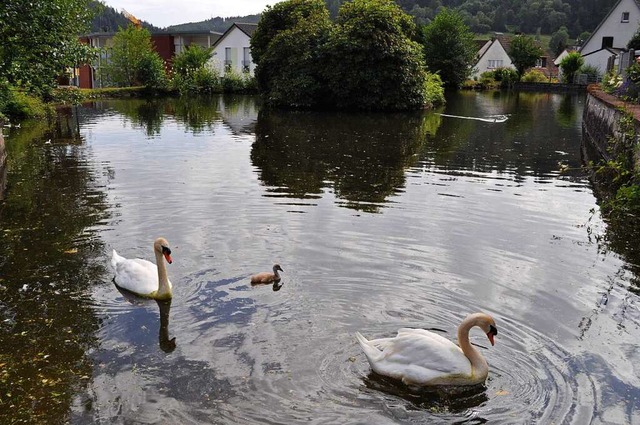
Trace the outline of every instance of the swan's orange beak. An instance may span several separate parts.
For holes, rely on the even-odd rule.
[[[490,325],[489,327],[489,331],[487,334],[487,336],[492,346],[494,346],[494,336],[498,333],[497,329],[494,325]]]
[[[166,252],[163,254],[166,260],[169,264],[172,264],[172,259],[169,253]]]

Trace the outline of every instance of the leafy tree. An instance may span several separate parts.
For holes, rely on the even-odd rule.
[[[521,78],[525,70],[535,65],[537,60],[544,53],[532,36],[518,35],[512,39],[509,54],[516,69]]]
[[[416,42],[417,30],[410,16],[406,14],[391,0],[356,0],[342,5],[335,24],[331,24],[328,11],[322,0],[287,0],[267,8],[251,42],[253,58],[257,65],[255,72],[260,91],[267,102],[273,105],[289,107],[319,107],[328,106],[357,109],[409,109],[421,107],[432,99],[442,100],[433,87],[441,88],[439,79],[428,80],[420,44]],[[427,91],[432,92],[432,97],[426,98]]]
[[[218,92],[222,90],[220,76],[217,70],[207,65],[212,56],[213,49],[195,45],[191,45],[174,57],[173,64],[174,75],[172,81],[172,88],[183,94],[190,92],[206,92],[210,93],[214,92]]]
[[[328,102],[326,80],[322,75],[321,52],[331,28],[329,13],[322,0],[286,0],[266,9],[251,40],[252,56],[256,65],[255,74],[259,88],[267,102],[273,105],[297,107],[313,107]]]
[[[322,0],[287,0],[275,4],[274,6],[267,6],[263,13],[257,28],[251,38],[251,53],[254,63],[258,64],[263,56],[266,52],[271,42],[280,32],[293,29],[300,22],[311,18],[315,19],[319,18],[324,20],[323,16],[328,13],[326,6]]]
[[[56,77],[64,73],[68,68],[90,59],[92,51],[89,47],[80,43],[78,36],[87,31],[92,12],[88,0],[48,0],[35,3],[22,0],[3,0],[0,4],[0,64],[0,79],[5,79],[11,85],[23,87],[35,93],[44,94],[56,85]]]
[[[549,47],[556,56],[558,55],[567,47],[569,39],[569,34],[567,28],[563,26],[554,33],[553,33],[549,42]]]
[[[567,83],[572,83],[574,79],[574,76],[580,69],[584,64],[584,59],[579,52],[571,52],[562,59],[559,65],[562,71],[563,81]]]
[[[155,81],[155,77],[150,77],[160,71],[156,65],[163,62],[153,48],[150,33],[146,28],[136,28],[131,24],[125,29],[120,28],[113,38],[113,43],[112,47],[108,48],[108,60],[103,70],[105,79],[113,84],[120,86],[133,86],[148,83],[150,78]],[[148,68],[153,66],[153,70]]]
[[[145,86],[151,88],[162,88],[166,86],[166,75],[164,66],[164,62],[158,54],[147,54],[140,60],[138,71],[138,78],[140,83]]]
[[[577,37],[576,41],[576,45],[581,45],[588,40],[591,35],[591,33],[586,31],[584,32],[583,32]]]
[[[414,40],[417,35],[417,30],[410,16],[405,13],[391,0],[354,0],[341,6],[335,26],[325,47],[327,59],[324,69],[335,104],[342,108],[392,110],[421,108],[425,103],[425,88],[427,77],[420,44]]]
[[[474,59],[477,52],[474,37],[458,12],[447,9],[442,9],[430,24],[423,28],[423,39],[425,59],[429,71],[438,73],[446,85],[453,86],[459,86],[470,74]]]
[[[207,48],[193,44],[173,57],[173,71],[183,76],[187,76],[192,74],[205,66],[212,56],[213,48]]]

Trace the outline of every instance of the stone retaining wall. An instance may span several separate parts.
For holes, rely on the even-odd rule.
[[[588,85],[574,84],[552,83],[537,83],[517,82],[513,84],[513,89],[517,90],[526,91],[535,91],[550,92],[554,93],[559,92],[579,92],[581,93],[586,91]]]
[[[583,144],[588,151],[592,152],[596,152],[599,157],[607,160],[611,159],[608,150],[608,146],[618,140],[623,136],[619,127],[620,118],[628,114],[632,114],[635,119],[635,127],[636,149],[633,153],[635,160],[636,168],[640,170],[640,157],[638,154],[638,136],[640,133],[640,105],[633,103],[627,103],[613,96],[603,92],[597,85],[588,86],[588,94],[583,115]]]

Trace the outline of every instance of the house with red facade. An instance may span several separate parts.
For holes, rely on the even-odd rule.
[[[163,60],[167,71],[171,69],[173,57],[191,45],[198,45],[208,48],[212,47],[223,34],[214,31],[204,30],[202,31],[183,31],[152,33],[151,40],[155,50]],[[100,32],[86,35],[80,38],[82,42],[96,48],[100,49],[100,54],[94,63],[80,66],[73,71],[70,84],[82,88],[100,88],[109,86],[108,82],[102,80],[101,68],[109,61],[109,49],[113,44],[113,38],[116,32]]]

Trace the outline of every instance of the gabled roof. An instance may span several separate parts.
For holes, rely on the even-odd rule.
[[[476,55],[478,58],[482,57],[491,44],[492,40],[474,40],[475,44],[476,42],[476,47],[478,51]]]
[[[235,23],[231,26],[235,25],[247,35],[251,37],[257,28],[258,24],[254,23]]]
[[[247,23],[234,23],[220,36],[220,38],[213,43],[212,47],[214,47],[218,44],[232,31],[237,28],[250,38],[257,28],[257,24]]]
[[[495,37],[500,43],[504,49],[507,54],[509,55],[512,37],[506,36],[505,34],[501,33],[497,33],[496,32]]]
[[[497,43],[501,45],[509,57],[510,57],[507,50],[503,44],[501,43],[500,39],[496,37],[492,40],[484,45],[482,49],[478,52],[478,56],[476,60],[476,63],[480,62],[480,61],[485,54],[490,50],[490,47]]]
[[[604,23],[618,6],[621,2],[623,0],[618,0],[611,8],[607,14],[600,22],[593,32],[591,34],[587,40],[585,40],[578,50],[579,51],[581,52],[583,47],[587,45],[588,43],[595,35]],[[634,0],[634,2],[640,11],[640,0]]]
[[[604,47],[606,48],[595,50],[584,55],[583,54],[583,58],[602,51],[605,50],[612,54],[613,55],[617,55],[620,53],[625,51],[625,49]]]

